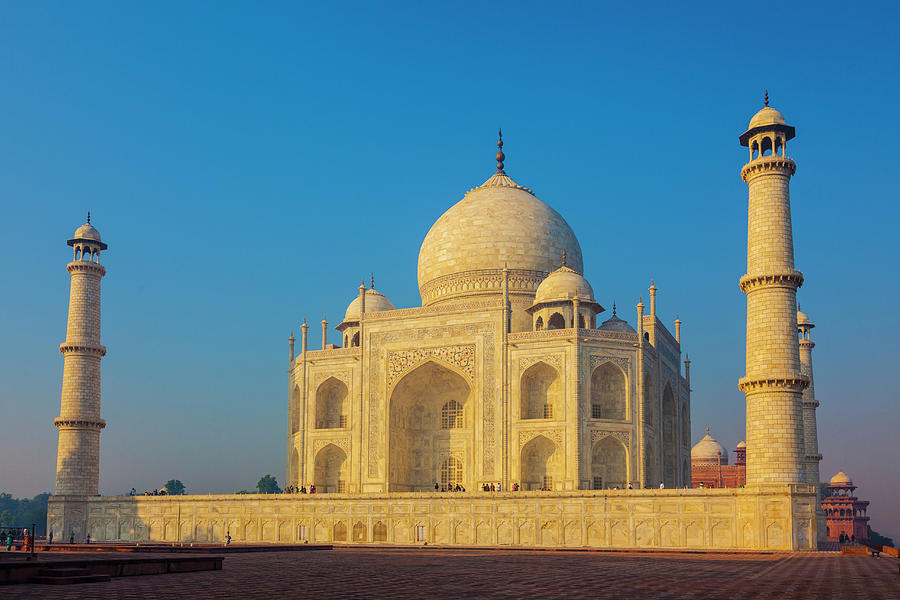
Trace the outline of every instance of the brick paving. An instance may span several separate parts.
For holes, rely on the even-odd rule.
[[[435,549],[341,548],[330,551],[306,552],[263,552],[227,555],[222,571],[114,578],[111,582],[65,586],[24,585],[2,586],[0,593],[4,598],[78,598],[117,599],[174,597],[196,599],[217,598],[378,598],[492,598],[639,599],[643,598],[718,599],[777,598],[787,600],[851,599],[900,600],[900,577],[896,559],[842,556],[834,553],[745,555],[459,550]]]

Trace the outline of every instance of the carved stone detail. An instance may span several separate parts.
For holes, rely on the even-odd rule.
[[[313,446],[313,455],[316,456],[321,449],[328,445],[335,445],[349,455],[350,447],[350,440],[347,438],[337,438],[333,439],[315,439]]]
[[[475,378],[475,344],[467,344],[466,345],[448,346],[392,352],[388,353],[388,364],[387,383],[389,388],[407,372],[431,358],[435,358],[458,367],[467,377],[471,384]]]
[[[521,372],[538,362],[544,362],[555,367],[558,371],[561,370],[563,360],[563,356],[560,354],[554,354],[550,355],[546,355],[532,356],[521,358],[519,362],[519,368]]]
[[[591,371],[598,366],[606,362],[611,362],[617,365],[626,373],[628,373],[629,360],[626,358],[617,357],[601,355],[590,355],[590,365]]]
[[[350,388],[352,376],[351,371],[347,370],[335,371],[324,370],[313,372],[310,377],[311,386],[310,387],[310,393],[314,393],[320,384],[327,379],[332,377],[340,381]]]
[[[530,430],[523,430],[519,432],[519,449],[520,449],[534,438],[539,436],[543,436],[554,442],[560,449],[562,445],[562,431],[559,429]]]
[[[630,432],[614,431],[595,429],[591,429],[591,442],[592,446],[596,442],[606,437],[612,437],[621,441],[625,444],[626,448],[630,448],[630,438],[631,440]]]

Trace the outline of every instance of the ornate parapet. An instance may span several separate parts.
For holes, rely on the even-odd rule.
[[[73,274],[78,273],[96,275],[101,277],[105,275],[106,271],[105,267],[98,263],[84,260],[77,260],[67,264],[67,269],[68,273]]]
[[[60,417],[53,420],[54,426],[58,428],[81,429],[94,429],[99,430],[105,428],[106,424],[105,420],[101,419],[94,420],[92,419],[88,419],[66,418]]]
[[[107,351],[105,346],[98,344],[71,342],[62,342],[59,347],[60,352],[64,354],[75,353],[79,353],[93,355],[99,357],[104,357]]]
[[[272,494],[169,496],[52,496],[49,501],[48,526],[58,533],[74,531],[79,542],[87,532],[96,541],[221,542],[227,531],[235,542],[407,544],[418,543],[477,546],[722,550],[814,551],[816,546],[815,491],[808,485],[773,485],[750,488],[606,490],[601,491],[326,494]]]
[[[746,294],[748,294],[756,289],[764,287],[783,287],[796,289],[802,286],[804,279],[802,272],[794,270],[791,271],[757,274],[752,275],[746,274],[739,280],[739,288]]]
[[[749,377],[744,377],[739,380],[739,389],[749,395],[755,393],[771,391],[788,391],[792,392],[801,391],[809,386],[809,378],[805,376],[797,374],[787,374],[779,376]]]
[[[792,176],[796,171],[796,165],[794,161],[788,157],[778,156],[772,156],[756,159],[746,164],[741,171],[741,177],[743,181],[748,182],[755,177],[764,174],[775,172],[786,174]]]

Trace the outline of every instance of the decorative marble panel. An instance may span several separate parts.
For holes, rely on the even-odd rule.
[[[458,367],[465,373],[470,383],[474,382],[475,374],[475,344],[470,344],[463,345],[423,348],[388,353],[388,364],[387,383],[389,388],[407,372],[431,358],[435,358]]]

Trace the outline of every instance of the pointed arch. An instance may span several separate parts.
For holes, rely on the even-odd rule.
[[[295,447],[291,454],[291,461],[288,481],[288,485],[298,485],[300,477],[300,458],[298,449]]]
[[[565,319],[561,313],[556,312],[551,315],[547,323],[547,330],[561,329],[566,329]]]
[[[625,489],[629,479],[628,474],[628,454],[627,449],[623,442],[616,438],[608,435],[596,441],[593,446],[591,457],[592,489],[609,489],[614,488]]]
[[[520,419],[542,419],[559,418],[562,404],[562,383],[557,370],[546,362],[540,361],[529,367],[522,375],[520,382]]]
[[[335,493],[344,491],[349,473],[349,467],[346,453],[340,448],[334,444],[327,444],[315,456],[314,481],[317,493]]]
[[[349,410],[349,391],[345,383],[333,377],[329,377],[319,385],[316,391],[316,404],[315,427],[319,429],[325,429],[346,427]]]
[[[597,366],[593,371],[591,377],[591,398],[592,418],[606,419],[625,420],[627,415],[627,384],[625,372],[618,366],[608,361]]]
[[[540,331],[544,329],[544,325],[543,318],[539,316],[538,316],[535,322],[535,331]]]
[[[463,444],[472,437],[472,417],[469,413],[473,403],[469,401],[472,391],[467,379],[454,367],[437,360],[429,359],[408,371],[394,386],[390,394],[388,422],[388,491],[433,491],[434,483],[441,480],[442,459],[450,454],[451,442],[456,445]],[[463,476],[470,471],[463,462],[460,467]],[[443,424],[454,425],[444,429]]]
[[[300,417],[301,411],[300,409],[302,401],[302,394],[298,385],[295,385],[292,393],[291,404],[291,433],[296,434],[300,429]]]
[[[661,421],[663,449],[663,480],[667,488],[673,488],[677,486],[677,438],[677,409],[671,384],[668,380],[664,387],[662,399],[662,417]]]
[[[336,521],[333,527],[333,541],[338,542],[347,542],[347,527],[343,521]]]
[[[376,521],[373,527],[373,542],[387,542],[387,528],[385,524],[381,521]]]
[[[530,490],[555,489],[555,485],[562,481],[561,472],[561,457],[556,444],[544,435],[538,435],[522,447],[520,455],[520,480],[524,490]]]

